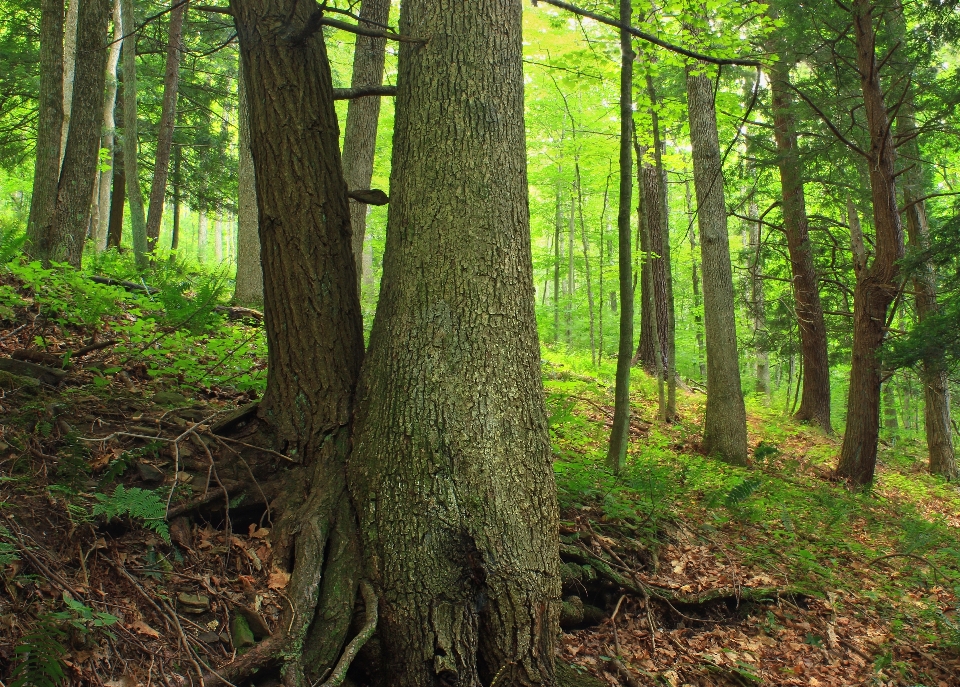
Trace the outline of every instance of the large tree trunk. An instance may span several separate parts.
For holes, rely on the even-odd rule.
[[[78,61],[73,83],[72,118],[58,187],[55,220],[46,255],[47,259],[67,262],[75,267],[80,268],[90,215],[92,195],[97,172],[106,60],[107,53],[104,47],[110,8],[110,0],[87,0],[81,4],[78,17],[77,48],[85,57]]]
[[[146,226],[146,233],[149,250],[154,250],[159,237],[166,194],[166,190],[175,123],[179,84],[179,72],[183,25],[189,2],[182,3],[177,0],[172,0],[172,9],[170,13],[161,116],[159,124],[153,181],[152,182]]]
[[[238,88],[238,114],[239,126],[238,149],[239,162],[238,179],[238,242],[236,283],[233,301],[248,305],[258,305],[263,303],[263,274],[261,265],[256,188],[256,179],[251,151],[249,115],[249,106],[241,62],[240,70],[241,76]]]
[[[734,294],[724,193],[724,183],[717,128],[712,77],[694,71],[704,67],[700,65],[688,67],[687,80],[688,108],[701,250],[707,369],[707,395],[703,442],[704,452],[732,464],[745,465],[747,458],[746,416],[739,371],[736,331]]]
[[[387,241],[380,299],[358,397],[354,455],[350,461],[351,491],[359,511],[369,569],[381,595],[380,635],[382,655],[378,684],[400,687],[507,685],[552,685],[559,591],[556,502],[544,405],[534,301],[527,198],[521,32],[522,4],[513,0],[484,0],[467,4],[450,0],[405,0],[401,8],[400,33],[429,36],[429,43],[401,45]]]
[[[922,362],[921,378],[924,388],[925,407],[924,416],[930,471],[951,480],[958,479],[958,471],[952,436],[949,383],[942,350],[935,348]],[[902,147],[906,165],[918,165],[903,173],[903,198],[911,251],[923,252],[929,247],[929,229],[925,204],[921,199],[924,194],[922,175],[919,168],[921,160],[919,146],[916,139],[915,106],[911,96],[903,101],[897,120],[899,138],[903,141]],[[918,269],[913,280],[918,318],[921,323],[938,312],[936,273],[932,264],[926,261]]]
[[[136,47],[137,35],[135,31],[136,23],[133,0],[121,0],[123,20],[123,24],[126,29],[122,49],[123,91],[123,111],[124,117],[123,138],[124,169],[126,177],[126,190],[129,206],[132,243],[138,268],[146,268],[147,245],[145,212],[143,196],[139,180],[138,150],[139,144],[136,61]]]
[[[99,213],[95,243],[97,251],[102,251],[107,247],[108,235],[108,226],[111,208],[111,191],[116,171],[115,157],[116,122],[115,118],[118,87],[117,73],[122,44],[123,28],[120,0],[114,0],[113,13],[113,41],[110,45],[106,73],[106,94],[104,99],[103,124],[101,147],[108,151],[107,158],[104,162],[110,167],[100,175],[97,206]]]
[[[371,184],[376,146],[380,101],[380,96],[352,98],[348,105],[344,136],[342,161],[345,180],[350,190],[369,189]],[[385,59],[385,39],[358,35],[355,44],[351,88],[357,88],[382,85]],[[353,250],[357,269],[358,279],[362,277],[362,262],[367,212],[367,205],[351,199],[350,203],[353,238]],[[391,0],[362,0],[359,16],[373,24],[366,24],[361,21],[360,26],[375,27],[388,23]]]
[[[65,20],[63,40],[63,62],[61,75],[62,83],[62,108],[63,116],[61,126],[61,137],[60,164],[62,168],[67,143],[71,119],[77,52],[79,5],[79,0],[69,0]]]
[[[886,333],[888,309],[896,294],[899,271],[898,261],[904,256],[904,244],[895,184],[895,149],[875,52],[872,0],[856,0],[853,5],[853,26],[857,47],[857,67],[860,73],[864,105],[871,145],[868,154],[875,234],[875,257],[870,267],[861,271],[854,292],[854,334],[846,429],[837,472],[857,486],[870,484],[873,480],[876,466],[880,408],[881,368],[877,355]]]
[[[40,49],[40,91],[38,101],[38,127],[32,200],[27,229],[27,252],[34,257],[46,260],[49,252],[55,214],[61,159],[61,143],[63,116],[63,58],[64,10],[63,0],[43,0],[41,4]]]
[[[792,114],[793,101],[789,87],[790,65],[784,56],[770,69],[770,75],[774,116],[774,132],[778,155],[777,160],[781,180],[784,228],[790,257],[797,320],[799,325],[804,374],[801,402],[794,419],[819,425],[826,433],[832,433],[830,374],[827,353],[827,337],[806,213],[803,177],[801,171],[794,118]]]
[[[631,207],[633,180],[633,61],[635,56],[630,35],[626,30],[621,30],[620,119],[620,149],[619,160],[620,190],[618,214],[618,238],[619,286],[621,304],[618,355],[615,386],[615,407],[607,458],[608,464],[616,473],[625,466],[629,441],[630,401],[630,373],[633,338],[634,300],[633,292],[631,234]],[[630,0],[619,0],[619,15],[621,24],[629,26],[632,19],[632,8]]]
[[[340,166],[339,136],[330,71],[322,34],[309,29],[315,4],[287,0],[232,0],[248,97],[251,150],[255,167],[264,286],[264,310],[268,349],[268,381],[258,413],[302,464],[278,505],[284,513],[275,526],[275,560],[293,560],[292,578],[286,591],[292,607],[282,625],[289,630],[253,650],[245,662],[280,649],[288,658],[286,685],[302,684],[305,671],[314,682],[335,663],[349,626],[359,570],[355,517],[346,491],[344,464],[350,449],[350,426],[355,388],[363,355],[362,320],[352,248],[347,188]]]

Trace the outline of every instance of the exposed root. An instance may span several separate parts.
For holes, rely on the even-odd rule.
[[[376,594],[368,581],[361,579],[360,588],[364,600],[366,616],[364,626],[358,634],[346,648],[329,678],[321,687],[339,687],[346,678],[347,671],[360,650],[372,636],[376,628],[378,620],[378,603]]]

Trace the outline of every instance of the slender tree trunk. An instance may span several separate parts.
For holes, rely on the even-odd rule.
[[[702,305],[699,275],[699,265],[697,261],[697,243],[696,232],[693,227],[693,220],[694,216],[689,178],[685,183],[685,193],[688,222],[688,233],[691,252],[691,264],[692,288],[694,307],[694,322],[697,347],[697,359],[699,372],[701,380],[706,379],[706,370],[703,331]]]
[[[577,201],[577,206],[579,215],[582,245],[584,258],[585,275],[588,303],[590,348],[592,364],[597,365],[595,326],[594,299],[592,285],[590,257],[583,210],[583,197],[579,166],[577,162],[576,167]]]
[[[313,4],[290,0],[230,0],[239,39],[249,106],[250,143],[255,168],[264,287],[264,311],[268,350],[268,380],[258,413],[301,463],[281,500],[283,513],[274,526],[275,561],[293,561],[291,581],[285,591],[291,605],[280,626],[286,629],[257,646],[240,663],[247,667],[259,656],[280,652],[286,656],[285,683],[290,686],[317,681],[335,662],[348,632],[360,568],[355,519],[346,490],[345,472],[354,394],[363,355],[362,320],[352,248],[347,188],[339,162],[339,139],[329,64],[321,32],[309,30]],[[224,675],[238,682],[235,669]]]
[[[791,66],[784,55],[773,65],[770,72],[774,117],[774,131],[782,192],[784,231],[790,256],[793,290],[800,333],[800,341],[805,371],[801,401],[795,419],[819,425],[826,433],[832,433],[829,364],[827,354],[827,336],[813,255],[813,248],[809,235],[803,182],[789,80]]]
[[[85,58],[78,61],[73,83],[72,120],[58,186],[54,230],[48,244],[47,259],[67,262],[77,268],[81,266],[84,244],[89,224],[93,190],[97,172],[106,60],[105,40],[110,8],[110,0],[89,0],[81,4],[78,17],[77,48]]]
[[[144,202],[139,180],[138,148],[139,144],[136,61],[136,20],[133,0],[121,0],[123,20],[125,30],[122,51],[123,83],[123,110],[124,118],[123,137],[124,168],[126,176],[126,191],[128,198],[132,242],[137,265],[141,270],[147,266],[146,257],[148,250]]]
[[[565,336],[568,347],[573,347],[573,327],[575,296],[575,273],[574,250],[575,218],[575,197],[571,194],[568,220],[567,243],[567,261],[566,304],[565,320],[566,326]]]
[[[62,168],[67,143],[72,112],[73,94],[77,55],[79,0],[68,0],[63,39],[62,92],[62,108],[63,116],[61,126],[61,137],[60,164]]]
[[[206,259],[208,232],[208,221],[206,213],[200,210],[198,218],[198,261],[203,265]]]
[[[699,67],[688,67],[687,80],[688,104],[703,272],[703,288],[707,367],[707,396],[703,443],[705,453],[735,465],[745,465],[747,458],[746,416],[739,371],[736,331],[734,293],[724,195],[724,183],[717,128],[712,78],[702,73],[693,73]]]
[[[949,382],[941,348],[934,347],[922,362],[921,379],[924,391],[924,424],[931,472],[953,481],[959,477],[952,436]],[[929,229],[925,204],[921,199],[924,194],[922,175],[919,168],[921,157],[916,137],[915,106],[912,97],[906,97],[899,111],[897,126],[906,165],[919,165],[903,173],[903,196],[907,229],[911,251],[926,251],[929,244]],[[937,300],[937,276],[932,264],[927,262],[919,266],[913,279],[918,320],[922,323],[940,310]]]
[[[26,251],[33,257],[46,259],[49,253],[55,215],[61,156],[61,142],[63,118],[63,59],[64,13],[63,0],[42,0],[40,34],[40,91],[38,101],[38,127],[32,200],[27,229],[27,242]]]
[[[558,181],[556,192],[556,212],[554,238],[554,263],[553,286],[553,316],[554,320],[553,333],[553,343],[558,344],[560,336],[560,272],[561,250],[561,234],[563,222],[562,205],[562,197],[560,189],[560,184]],[[558,168],[558,174],[562,171]]]
[[[748,227],[749,239],[748,267],[750,282],[750,302],[756,360],[756,391],[769,399],[770,391],[770,380],[769,357],[765,336],[766,320],[766,305],[764,283],[761,274],[761,225],[758,218],[758,209],[755,201],[750,201],[747,213],[751,220]]]
[[[239,157],[238,184],[239,189],[237,271],[234,301],[243,304],[254,305],[263,304],[263,277],[260,254],[260,245],[256,191],[256,180],[251,152],[249,114],[249,107],[241,63],[241,76],[238,88],[238,116],[239,124],[238,153]]]
[[[214,230],[214,246],[215,260],[218,265],[222,263],[224,259],[224,255],[223,216],[219,211],[215,218],[213,232]]]
[[[631,236],[631,209],[633,178],[633,157],[632,152],[633,128],[633,60],[635,56],[630,35],[627,31],[621,29],[620,120],[620,153],[619,158],[620,188],[618,218],[618,251],[620,295],[621,305],[618,354],[615,388],[615,407],[607,458],[608,464],[614,472],[619,472],[625,465],[629,442],[630,406],[630,372],[633,349],[633,321],[634,317]],[[621,24],[630,25],[632,14],[630,0],[619,0],[619,16]]]
[[[637,161],[637,189],[638,193],[637,212],[638,239],[640,260],[639,270],[640,276],[640,338],[633,361],[634,365],[639,363],[648,374],[655,375],[657,367],[656,352],[658,345],[655,339],[659,338],[659,324],[657,320],[655,303],[656,279],[651,279],[649,273],[654,267],[653,262],[650,258],[651,248],[649,241],[649,233],[645,228],[648,223],[649,202],[645,197],[644,175],[643,170],[645,164],[643,160],[645,151],[634,137],[634,145]]]
[[[180,238],[180,229],[181,199],[180,195],[181,185],[181,159],[182,155],[181,148],[177,147],[174,152],[173,193],[173,215],[171,239],[171,253],[178,250]]]
[[[649,166],[641,163],[642,157],[638,150],[638,218],[643,244],[647,247],[642,256],[643,265],[646,269],[641,270],[642,290],[650,294],[650,318],[653,328],[651,339],[653,350],[653,373],[657,379],[658,397],[658,416],[662,421],[666,421],[666,403],[664,379],[663,353],[659,328],[660,317],[659,312],[660,301],[656,296],[656,268],[651,264],[655,257],[650,249],[654,240],[651,230],[651,214],[656,214],[658,209],[648,207],[649,198],[646,193],[645,171]],[[655,199],[659,203],[659,196]]]
[[[519,687],[552,684],[559,590],[556,509],[535,318],[527,200],[522,61],[522,4],[511,0],[484,0],[467,4],[453,0],[405,0],[401,8],[400,33],[431,36],[427,45],[401,44],[388,228],[381,295],[359,391],[354,454],[351,460],[351,490],[358,509],[371,572],[382,596],[380,684],[401,687],[450,684],[471,687],[494,683]],[[482,104],[496,103],[496,117]]]
[[[344,176],[350,190],[370,189],[373,171],[380,107],[380,96],[350,99],[348,106],[344,137],[342,161]],[[351,88],[382,85],[385,59],[385,38],[357,36],[355,44]],[[367,205],[350,199],[351,221],[353,229],[353,249],[357,267],[358,278],[362,277],[362,262],[367,212]],[[359,17],[374,23],[373,26],[388,24],[390,11],[390,0],[361,0]]]
[[[107,60],[106,81],[106,93],[104,101],[101,147],[108,151],[105,163],[109,168],[100,174],[99,189],[94,192],[98,195],[99,216],[97,225],[98,229],[95,239],[97,252],[102,251],[107,247],[108,229],[111,207],[111,190],[113,186],[116,169],[116,121],[115,117],[118,88],[117,74],[123,33],[123,27],[120,0],[114,0],[113,11],[113,41],[110,46]]]
[[[897,408],[893,374],[890,373],[889,379],[883,385],[883,400],[884,422],[884,429],[889,433],[894,436],[899,432],[899,428]]]
[[[120,248],[122,236],[124,208],[125,200],[126,202],[124,161],[122,149],[116,151],[114,162],[113,186],[110,196],[110,206],[109,225],[107,233],[107,248]]]
[[[860,73],[865,113],[871,141],[868,160],[873,204],[876,255],[868,269],[863,269],[857,281],[854,297],[854,334],[846,429],[837,473],[859,487],[872,483],[875,471],[879,425],[881,370],[877,354],[886,333],[888,309],[896,294],[899,271],[898,261],[904,256],[904,244],[895,184],[895,149],[875,52],[872,0],[856,0],[853,4],[853,26],[857,47],[857,67]]]
[[[183,24],[190,2],[181,4],[179,0],[172,0],[168,33],[168,39],[164,78],[162,105],[158,132],[154,171],[146,223],[146,232],[149,250],[154,251],[160,233],[161,223],[166,197],[166,190],[176,117],[179,82],[179,70],[182,47]]]

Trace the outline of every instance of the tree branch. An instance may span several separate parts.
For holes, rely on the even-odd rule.
[[[667,42],[655,36],[601,14],[579,8],[561,0],[531,0],[536,7],[540,1],[584,17],[590,18],[607,25],[625,31],[634,36],[670,51],[690,58],[717,65],[733,65],[759,67],[763,64],[757,60],[734,58],[720,58],[696,52]]]
[[[396,86],[383,85],[379,86],[364,86],[353,88],[334,88],[334,100],[348,100],[365,97],[376,96],[396,96]]]
[[[398,42],[421,43],[427,43],[426,39],[417,38],[403,35],[388,31],[366,28],[344,22],[339,20],[327,18],[323,15],[331,8],[318,6],[300,29],[287,35],[285,39],[294,44],[299,44],[311,37],[323,26],[327,26],[363,36],[393,40]]]
[[[791,83],[787,83],[788,87],[803,99],[814,111],[828,127],[838,140],[855,152],[870,160],[870,155],[854,143],[846,138],[833,123],[813,102],[807,95]]]

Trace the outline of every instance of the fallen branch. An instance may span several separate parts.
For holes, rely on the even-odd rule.
[[[935,581],[939,584],[940,575],[938,567],[935,564],[923,557],[912,553],[894,553],[892,554],[883,555],[869,561],[867,565],[871,566],[883,560],[895,558],[909,558],[924,563],[930,567],[934,573],[935,577]]]

